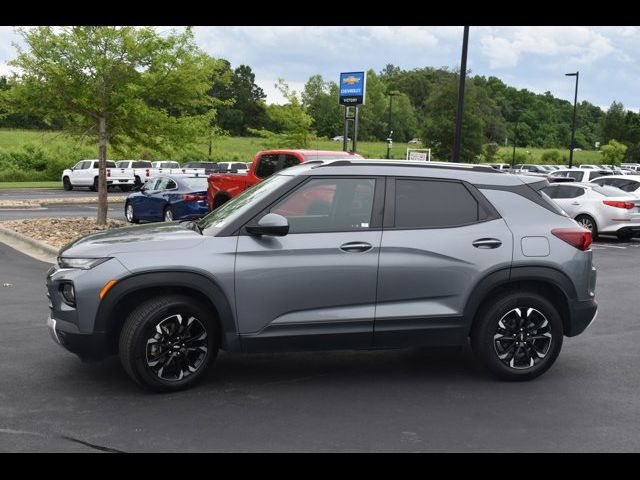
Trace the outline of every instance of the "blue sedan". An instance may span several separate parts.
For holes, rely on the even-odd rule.
[[[125,205],[125,216],[130,223],[138,223],[142,220],[149,221],[168,221],[200,218],[209,212],[207,201],[207,177],[180,177],[158,176],[150,179],[145,183],[141,190],[128,196]]]

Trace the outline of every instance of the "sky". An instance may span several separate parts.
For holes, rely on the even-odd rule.
[[[195,26],[196,43],[211,56],[226,58],[235,67],[241,64],[248,64],[256,75],[256,82],[267,93],[267,103],[283,103],[284,100],[273,84],[281,77],[295,90],[300,91],[311,75],[321,74],[325,80],[337,81],[340,72],[373,69],[378,72],[388,63],[407,69],[430,67],[458,68],[460,61],[463,26]],[[586,100],[606,110],[614,100],[623,103],[628,110],[640,111],[640,27],[523,26],[470,26],[467,66],[472,75],[497,76],[508,85],[540,93],[549,91],[556,97],[573,101],[575,79],[563,74],[580,71],[578,101]],[[20,41],[12,27],[0,27],[0,76],[10,71],[5,62],[16,56],[12,42]],[[166,31],[173,27],[157,27],[158,31]]]

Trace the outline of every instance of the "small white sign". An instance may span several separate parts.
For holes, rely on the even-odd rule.
[[[408,160],[423,161],[427,161],[428,156],[427,153],[428,152],[410,151]]]

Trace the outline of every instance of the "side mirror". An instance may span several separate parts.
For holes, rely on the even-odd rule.
[[[289,228],[288,220],[284,217],[280,215],[272,213],[269,213],[264,216],[254,225],[250,225],[246,226],[246,229],[249,234],[259,236],[263,235],[274,236],[284,236],[288,234]]]

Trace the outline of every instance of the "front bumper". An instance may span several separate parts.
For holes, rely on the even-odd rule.
[[[104,358],[110,354],[105,334],[79,334],[73,325],[63,321],[57,320],[50,315],[47,320],[47,325],[50,333],[54,341],[59,345],[69,351],[77,355],[84,360],[98,360]]]
[[[598,311],[597,303],[594,298],[584,301],[574,301],[570,303],[570,320],[567,331],[564,332],[567,337],[572,337],[578,335],[586,330],[596,318]]]

